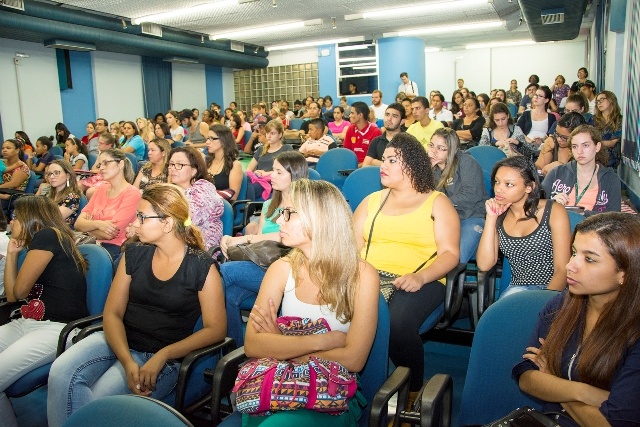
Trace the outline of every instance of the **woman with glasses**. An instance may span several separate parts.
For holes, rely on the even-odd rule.
[[[443,303],[445,296],[445,275],[458,264],[460,256],[460,224],[457,212],[451,201],[440,192],[435,190],[436,186],[427,152],[414,136],[406,133],[398,133],[384,151],[380,168],[381,183],[386,189],[373,193],[363,200],[355,211],[353,221],[361,257],[378,269],[398,276],[393,283],[397,290],[389,303],[390,321],[390,334],[389,355],[395,366],[405,366],[411,369],[409,404],[414,402],[423,383],[424,371],[424,350],[419,328],[429,315]],[[445,147],[441,140],[437,145]]]
[[[170,142],[165,139],[157,138],[148,143],[148,157],[149,161],[141,168],[133,184],[136,187],[143,191],[150,185],[157,183],[166,183],[168,179],[167,165],[169,160],[169,154],[171,150]]]
[[[206,250],[219,245],[223,232],[221,218],[224,211],[223,199],[217,194],[215,185],[210,181],[206,166],[200,150],[192,147],[178,147],[171,150],[168,166],[169,179],[171,183],[181,188],[188,200],[193,224],[200,229]]]
[[[114,261],[120,253],[121,246],[126,239],[125,230],[126,226],[134,220],[136,207],[140,199],[140,191],[132,185],[134,174],[131,163],[122,150],[113,148],[102,151],[96,162],[97,167],[102,177],[110,185],[100,185],[76,220],[75,225],[76,230],[88,233],[96,238],[98,242],[109,252]]]
[[[4,288],[8,302],[23,301],[18,318],[0,326],[0,423],[4,426],[18,426],[11,403],[4,393],[7,388],[28,372],[52,362],[55,358],[60,334],[66,323],[88,316],[86,301],[86,279],[87,263],[75,244],[72,231],[64,221],[55,203],[47,197],[27,196],[18,199],[15,204],[15,217],[12,221],[11,237],[6,250],[6,264],[4,268]],[[18,256],[24,248],[26,253],[22,267],[18,270]]]
[[[304,156],[295,150],[278,155],[274,162],[272,178],[273,193],[271,198],[264,203],[258,224],[252,223],[247,225],[244,236],[233,237],[229,236],[224,236],[219,244],[226,257],[228,247],[249,243],[254,243],[265,240],[281,241],[280,226],[277,220],[282,208],[291,206],[290,189],[292,182],[308,177],[308,164]],[[251,261],[234,261],[222,263],[221,268],[225,290],[228,324],[228,336],[233,338],[240,347],[244,342],[243,325],[240,313],[240,304],[247,298],[255,297],[259,291],[265,272]]]
[[[534,144],[537,148],[542,144],[547,137],[547,133],[556,120],[556,116],[548,111],[552,95],[551,90],[546,86],[540,86],[535,92],[533,97],[531,110],[524,111],[518,120],[517,124],[526,136],[526,141]]]
[[[563,115],[556,124],[555,130],[545,141],[542,147],[538,158],[535,164],[537,168],[545,177],[551,170],[557,166],[565,164],[573,159],[569,142],[570,134],[576,127],[586,124],[584,117],[580,114],[575,112],[571,112]]]
[[[574,161],[573,160],[550,171],[542,183],[547,198],[552,199],[565,206],[582,206],[585,210],[585,215],[603,212],[621,210],[621,182],[614,170],[605,166],[607,162],[607,154],[603,147],[601,134],[597,128],[589,125],[581,125],[572,131],[569,140]]]
[[[622,117],[620,108],[615,94],[609,91],[602,91],[596,96],[595,126],[602,134],[602,143],[606,148],[609,158],[606,166],[616,169],[620,162],[621,158]]]
[[[238,160],[238,150],[230,129],[223,125],[216,124],[211,126],[206,139],[207,147],[207,155],[205,160],[208,172],[215,185],[219,195],[228,201],[232,201],[237,199],[242,184],[243,176],[242,166]],[[237,117],[236,113],[231,117]]]
[[[427,147],[436,186],[434,190],[442,192],[451,200],[458,214],[460,221],[460,262],[465,263],[475,256],[484,224],[485,214],[484,203],[488,197],[486,193],[482,168],[474,158],[460,149],[460,143],[456,132],[448,128],[436,129]]]
[[[119,142],[121,150],[126,153],[133,153],[138,161],[144,160],[145,143],[140,135],[137,127],[135,123],[127,120],[122,126],[122,131],[123,135]]]
[[[133,227],[141,243],[127,245],[111,286],[103,314],[103,332],[95,332],[74,345],[57,358],[50,371],[47,410],[49,426],[60,427],[70,415],[86,404],[101,397],[131,393],[161,399],[175,389],[181,359],[191,352],[222,340],[225,336],[226,325],[223,293],[219,275],[212,259],[206,252],[199,229],[192,224],[189,204],[179,188],[168,184],[155,184],[144,192],[135,212]],[[193,333],[196,323],[201,316],[203,328]]]
[[[538,154],[536,149],[528,143],[522,131],[518,126],[513,124],[509,107],[504,102],[499,102],[490,107],[487,127],[483,128],[480,140],[479,145],[488,145],[497,147],[504,151],[508,156],[520,154],[534,161]]]
[[[48,166],[45,176],[50,186],[47,196],[57,204],[64,219],[70,226],[73,226],[79,214],[79,204],[82,193],[78,187],[75,173],[70,163],[63,160],[54,160]]]

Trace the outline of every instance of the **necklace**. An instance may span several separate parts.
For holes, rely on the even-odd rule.
[[[579,202],[582,198],[590,186],[595,175],[597,168],[597,163],[594,167],[594,169],[591,177],[589,182],[579,195],[578,196],[579,189],[578,184],[577,163],[576,164],[576,198],[575,205],[577,206]]]
[[[224,166],[224,160],[214,160],[211,164],[208,170],[211,175],[214,176],[220,173],[222,170]]]

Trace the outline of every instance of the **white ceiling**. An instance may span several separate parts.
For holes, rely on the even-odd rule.
[[[526,23],[518,26],[519,7],[517,1],[496,0],[483,4],[477,4],[461,10],[446,5],[459,0],[396,0],[392,2],[384,0],[276,0],[277,7],[272,7],[272,0],[260,0],[243,4],[222,0],[53,0],[57,3],[125,18],[127,20],[153,14],[176,11],[173,15],[155,22],[161,25],[197,33],[208,34],[227,32],[267,26],[276,26],[297,21],[323,19],[323,25],[309,26],[291,31],[273,31],[257,35],[236,36],[234,40],[254,45],[266,46],[350,37],[380,38],[385,33],[435,26],[469,23],[479,21],[503,20],[505,26],[487,30],[451,32],[440,34],[423,36],[427,47],[452,48],[472,43],[499,42],[531,39]],[[431,3],[443,3],[437,12],[423,13],[417,12],[409,16],[397,17],[373,18],[345,21],[344,16],[392,8],[418,6]],[[206,11],[194,12],[178,9],[195,7],[205,3],[213,5]],[[332,29],[332,20],[335,16],[336,28]]]

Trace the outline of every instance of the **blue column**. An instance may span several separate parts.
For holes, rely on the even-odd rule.
[[[400,77],[400,73],[407,72],[410,80],[415,82],[418,86],[419,95],[424,96],[426,87],[425,70],[425,40],[412,37],[391,37],[387,38],[378,39],[379,73],[379,88],[383,93],[383,103],[388,104],[395,102],[395,97],[397,93],[398,87],[401,83]]]
[[[81,139],[86,133],[86,123],[90,121],[95,121],[96,117],[96,113],[91,56],[90,52],[69,51],[70,66],[72,81],[72,88],[68,89],[62,89],[60,93],[62,108],[63,120],[70,132]]]
[[[207,109],[211,103],[214,102],[224,107],[223,88],[222,67],[206,64],[205,67],[205,81],[206,87]]]
[[[339,105],[337,75],[337,62],[336,45],[323,45],[318,47],[318,66],[319,88],[319,95],[322,96],[330,95],[334,101],[334,105]],[[323,52],[329,51],[329,55],[325,56],[321,56]]]

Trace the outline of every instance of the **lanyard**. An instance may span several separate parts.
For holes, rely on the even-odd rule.
[[[590,181],[580,194],[578,195],[579,188],[578,187],[578,182],[577,163],[576,166],[576,187],[575,185],[576,191],[576,199],[575,203],[577,207],[579,202],[582,198],[590,186],[595,175],[597,168],[597,163],[594,167],[594,170],[591,177]]]

